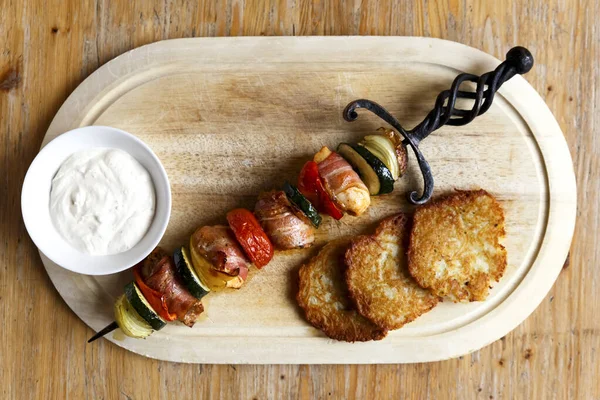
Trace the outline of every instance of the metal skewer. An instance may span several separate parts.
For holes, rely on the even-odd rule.
[[[104,328],[89,339],[87,343],[90,343],[117,329],[119,327],[116,321],[113,321],[113,322]]]
[[[446,124],[456,126],[466,125],[478,116],[483,114],[490,108],[495,94],[502,84],[517,74],[527,73],[533,67],[534,61],[532,54],[526,48],[518,46],[509,50],[504,61],[493,71],[485,73],[481,76],[465,73],[458,75],[454,80],[450,89],[441,92],[437,97],[434,109],[430,111],[423,121],[412,129],[408,131],[403,128],[397,119],[390,114],[385,108],[375,102],[365,99],[356,100],[348,104],[343,112],[343,118],[350,123],[358,118],[357,109],[364,108],[375,114],[393,127],[404,137],[403,144],[411,147],[417,159],[424,181],[424,189],[421,196],[415,191],[409,192],[408,199],[413,204],[424,204],[432,197],[434,182],[433,176],[429,165],[418,147],[421,141],[434,131]],[[454,108],[458,98],[475,100],[470,110]],[[459,90],[462,83],[466,81],[476,83],[476,91],[472,92]]]

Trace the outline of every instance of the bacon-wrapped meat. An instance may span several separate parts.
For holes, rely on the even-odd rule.
[[[254,213],[264,230],[276,246],[282,249],[289,249],[309,247],[314,241],[314,229],[310,222],[302,212],[294,208],[283,191],[272,191],[265,192],[260,195],[255,207]]]
[[[337,153],[333,152],[324,146],[314,157],[314,161],[318,164],[319,173],[326,189],[333,201],[343,210],[352,215],[360,215],[370,206],[370,194],[368,189],[349,163]]]
[[[250,261],[246,257],[243,251],[230,228],[226,226],[219,225],[217,226],[205,226],[200,228],[192,235],[191,242],[195,251],[210,262],[214,270],[219,271],[231,276],[238,276],[242,282],[247,278]]]
[[[177,276],[175,266],[170,256],[158,246],[144,261],[140,269],[142,279],[145,285],[157,292],[163,295],[169,312],[175,314],[178,320],[191,327],[204,310],[202,303],[189,293]]]

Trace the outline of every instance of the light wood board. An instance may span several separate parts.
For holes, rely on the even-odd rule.
[[[496,67],[498,59],[457,43],[422,38],[268,38],[200,39],[167,41],[139,48],[114,59],[90,76],[66,101],[49,128],[44,142],[69,129],[90,124],[110,125],[129,131],[148,143],[161,159],[171,179],[174,211],[162,245],[170,249],[186,241],[197,226],[222,222],[227,209],[240,206],[252,207],[259,191],[281,185],[285,179],[294,180],[303,162],[322,145],[334,147],[341,141],[356,141],[382,124],[375,117],[364,114],[352,125],[342,120],[341,111],[348,102],[361,96],[380,102],[409,127],[420,121],[432,106],[437,93],[447,87],[458,72],[483,73]],[[443,127],[421,145],[436,177],[436,194],[451,190],[481,187],[497,195],[506,209],[509,268],[486,302],[466,304],[444,304],[380,342],[357,344],[337,343],[327,339],[304,321],[293,300],[295,271],[315,250],[280,253],[268,267],[252,275],[242,290],[211,294],[205,303],[207,316],[192,329],[174,324],[142,341],[111,335],[108,339],[139,354],[172,361],[223,363],[385,363],[429,361],[458,356],[477,349],[505,335],[532,312],[552,286],[567,253],[574,226],[576,191],[570,156],[559,126],[539,96],[520,76],[505,84],[490,111],[466,127]],[[49,276],[69,306],[91,327],[98,330],[112,320],[112,304],[130,273],[104,277],[88,277],[67,272],[44,259]],[[367,214],[359,218],[346,217],[339,223],[328,219],[317,235],[319,245],[338,236],[368,232],[381,217],[411,208],[404,199],[406,191],[420,184],[415,163],[407,177],[397,183],[393,194],[375,199]]]

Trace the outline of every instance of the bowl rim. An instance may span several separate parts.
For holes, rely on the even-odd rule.
[[[172,208],[172,196],[169,178],[163,165],[158,157],[146,143],[136,136],[121,129],[102,125],[90,125],[73,129],[60,134],[42,147],[29,166],[25,175],[21,189],[21,213],[25,227],[31,239],[40,252],[62,268],[79,274],[100,276],[114,274],[130,268],[141,261],[157,246],[164,235],[168,225]],[[156,167],[152,170],[144,166],[151,177],[156,192],[159,186],[166,186],[166,191],[161,194],[161,199],[164,203],[163,212],[159,213],[159,207],[155,207],[155,213],[146,233],[137,244],[124,252],[109,255],[95,256],[81,252],[81,257],[98,259],[105,257],[123,256],[134,249],[142,242],[155,226],[159,227],[142,251],[137,251],[137,256],[133,255],[124,259],[120,265],[112,263],[104,269],[91,269],[79,268],[59,261],[48,242],[44,240],[38,229],[34,228],[35,222],[27,210],[31,208],[26,197],[31,190],[32,181],[37,169],[43,167],[42,159],[58,147],[81,135],[97,134],[102,131],[110,131],[114,134],[122,136],[134,143],[142,152],[147,154]],[[115,148],[125,151],[142,164],[142,162],[124,148],[113,145],[94,144],[88,148]],[[75,250],[60,234],[55,227],[51,224],[56,233],[71,249]],[[97,143],[101,134],[94,139]],[[157,201],[160,194],[155,193]],[[59,162],[59,168],[64,161]]]

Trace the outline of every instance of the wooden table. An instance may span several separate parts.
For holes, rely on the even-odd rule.
[[[597,64],[600,53],[600,30],[594,28],[600,2],[561,0],[508,1],[484,2],[460,0],[436,0],[412,5],[371,0],[339,2],[261,1],[228,0],[206,5],[191,1],[82,1],[0,0],[0,162],[2,172],[0,210],[0,305],[1,309],[0,388],[1,398],[219,398],[376,398],[468,398],[499,399],[600,398],[600,292],[600,249],[595,248],[600,232],[600,141],[596,135],[600,122],[600,69]],[[106,341],[85,345],[92,332],[72,313],[52,286],[44,270],[37,251],[27,235],[20,214],[20,190],[24,174],[38,150],[47,127],[61,104],[76,86],[103,63],[128,50],[158,40],[181,37],[241,35],[410,35],[439,37],[461,42],[503,58],[506,51],[516,43],[528,47],[536,57],[536,66],[525,78],[538,90],[556,116],[568,140],[574,160],[579,189],[579,217],[570,258],[551,292],[532,316],[506,337],[479,351],[459,359],[430,364],[365,366],[266,366],[188,365],[155,361],[128,352]]]

